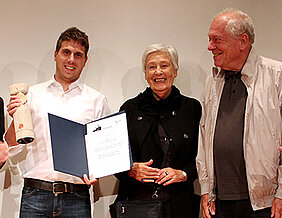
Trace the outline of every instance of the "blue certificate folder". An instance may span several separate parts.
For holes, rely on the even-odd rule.
[[[48,113],[49,124],[52,150],[54,170],[69,174],[76,176],[81,177],[85,174],[89,177],[89,169],[86,144],[85,135],[87,135],[87,124],[84,125],[61,117]],[[113,116],[118,115],[126,112],[119,112],[103,118],[90,122],[91,123],[112,117]],[[129,152],[130,166],[132,166],[132,160],[130,148],[128,143],[129,148]],[[102,168],[104,166],[99,166]],[[113,173],[118,173],[117,171]],[[102,176],[107,176],[106,174]]]

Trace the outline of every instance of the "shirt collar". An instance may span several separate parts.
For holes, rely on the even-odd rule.
[[[81,78],[80,78],[77,80],[71,84],[70,84],[69,88],[67,92],[77,87],[81,90],[83,89],[83,84],[81,80]],[[53,85],[59,87],[57,86],[62,87],[60,83],[58,83],[55,79],[55,75],[53,75],[52,79],[50,79],[47,83],[47,87],[49,87]]]
[[[232,71],[224,70],[225,74],[225,80],[227,80],[233,77],[233,78],[237,78],[240,79],[241,77],[241,71]]]
[[[256,65],[258,64],[259,58],[254,48],[251,48],[251,50],[249,53],[249,55],[241,71],[241,78],[247,86],[250,86],[254,79],[254,75],[256,74]],[[217,67],[213,67],[212,70],[212,74],[214,79],[217,80],[224,80],[225,78],[225,73],[223,69]]]

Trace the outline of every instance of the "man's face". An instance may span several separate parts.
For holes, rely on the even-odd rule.
[[[174,81],[174,79],[177,75],[177,71],[175,70],[170,57],[167,53],[163,52],[154,52],[150,54],[149,54],[146,59],[146,63],[145,78],[154,93],[154,95],[158,100],[166,98],[170,93],[172,88],[172,85]]]
[[[61,47],[57,53],[55,50],[55,54],[56,70],[55,77],[56,81],[60,83],[64,86],[64,85],[68,86],[79,78],[88,58],[86,57],[85,56],[85,47],[81,45],[78,41],[75,41],[71,39],[72,40],[64,41],[62,42]]]
[[[232,70],[236,71],[241,69],[242,65],[242,60],[240,48],[240,37],[237,39],[233,38],[231,34],[228,33],[225,29],[225,27],[227,22],[224,18],[224,16],[219,16],[214,19],[210,27],[208,35],[209,37],[209,41],[208,50],[212,52],[213,53],[214,65],[221,68],[225,70]]]

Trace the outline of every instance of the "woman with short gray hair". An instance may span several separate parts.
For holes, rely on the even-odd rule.
[[[116,202],[127,200],[132,202],[134,200],[150,200],[162,202],[162,217],[199,217],[199,197],[194,194],[193,182],[197,177],[195,158],[197,153],[198,141],[198,128],[201,115],[201,104],[195,99],[183,96],[177,88],[173,84],[178,72],[178,54],[175,48],[162,44],[151,44],[144,52],[142,59],[143,70],[149,87],[142,93],[136,97],[128,100],[121,106],[120,110],[125,110],[127,117],[129,138],[132,152],[133,165],[129,171],[115,175],[119,180],[119,190]],[[135,217],[147,217],[144,212],[141,216],[135,213]]]

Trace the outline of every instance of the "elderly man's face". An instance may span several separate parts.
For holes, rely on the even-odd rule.
[[[212,52],[213,53],[214,65],[223,69],[236,71],[240,70],[243,64],[242,61],[241,53],[240,48],[240,37],[237,39],[233,38],[225,29],[226,24],[227,22],[224,16],[219,16],[214,19],[210,27],[208,35],[209,37],[209,41],[208,50]]]
[[[174,80],[174,79],[177,75],[177,71],[175,69],[173,65],[170,57],[167,53],[157,51],[159,52],[154,52],[148,55],[146,59],[146,65],[145,78],[150,86],[154,93],[155,98],[158,100],[166,98],[170,94]]]

